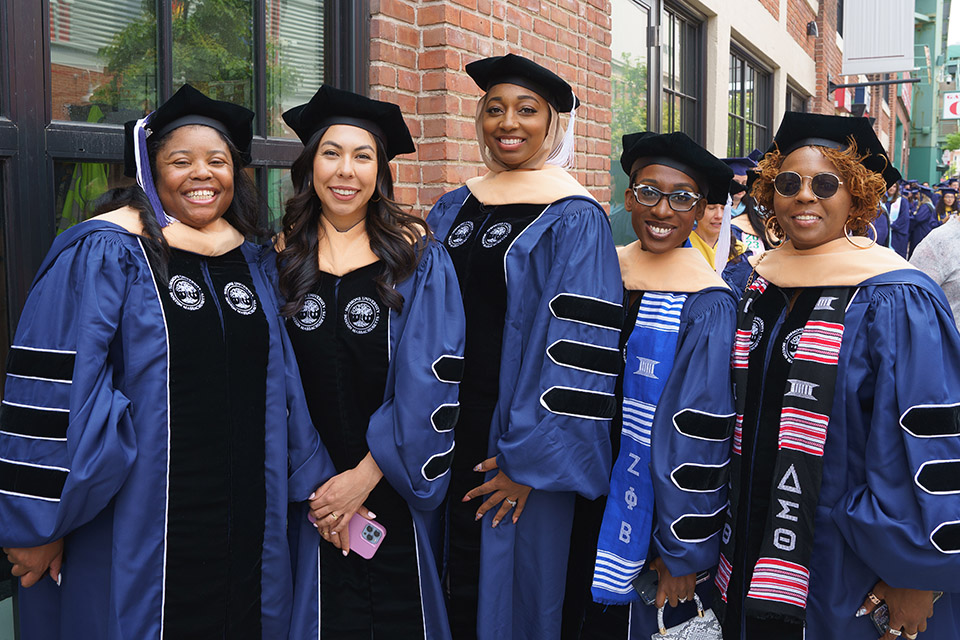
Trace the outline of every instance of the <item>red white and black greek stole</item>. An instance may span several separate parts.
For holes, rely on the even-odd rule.
[[[802,331],[784,391],[779,427],[778,450],[770,496],[770,505],[760,550],[743,606],[746,615],[758,618],[779,618],[803,623],[809,584],[809,561],[813,543],[814,519],[822,479],[823,453],[833,402],[846,309],[856,290],[848,286],[824,289]],[[759,341],[759,323],[755,323],[754,304],[769,284],[760,276],[748,287],[741,301],[732,359],[737,414],[731,461],[730,503],[721,540],[721,552],[716,582],[722,602],[726,604],[737,540],[746,532],[736,532],[738,505],[742,475],[742,424],[746,406],[748,371],[751,350]]]

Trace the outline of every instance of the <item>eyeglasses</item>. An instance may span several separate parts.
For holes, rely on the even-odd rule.
[[[649,207],[655,207],[663,197],[667,198],[669,206],[674,212],[685,212],[689,211],[702,199],[702,195],[686,191],[664,192],[651,186],[643,184],[639,184],[632,187],[635,198],[639,204]]]
[[[834,196],[843,183],[835,174],[827,172],[819,173],[813,176],[803,176],[793,171],[782,171],[774,178],[774,187],[778,194],[784,197],[793,197],[801,190],[803,179],[809,179],[812,192],[819,199],[827,199]]]

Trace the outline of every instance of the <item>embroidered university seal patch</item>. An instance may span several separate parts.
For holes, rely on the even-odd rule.
[[[228,304],[233,310],[242,315],[249,315],[255,312],[257,308],[257,302],[253,293],[248,287],[241,283],[237,282],[229,282],[224,289],[224,295]]]
[[[177,305],[184,309],[192,311],[200,309],[203,305],[205,301],[204,294],[198,285],[188,277],[180,275],[175,275],[170,280],[168,285],[171,298]]]
[[[465,221],[456,227],[450,234],[447,241],[448,245],[452,248],[458,247],[465,243],[472,233],[474,228],[474,225],[472,221]]]
[[[483,246],[486,248],[491,248],[495,246],[505,239],[510,233],[512,229],[511,223],[501,222],[491,226],[484,234],[481,241]]]
[[[325,317],[325,303],[318,295],[310,293],[306,295],[301,309],[294,315],[292,319],[295,325],[300,329],[304,331],[310,331],[315,329],[321,325]]]
[[[376,302],[368,297],[362,296],[353,299],[346,305],[344,316],[344,320],[349,329],[356,334],[365,334],[371,331],[377,326],[379,318],[379,308]]]

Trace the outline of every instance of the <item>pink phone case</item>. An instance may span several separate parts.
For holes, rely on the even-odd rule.
[[[355,513],[348,524],[349,532],[350,550],[367,559],[372,558],[379,548],[386,536],[386,530],[381,524],[367,519]]]

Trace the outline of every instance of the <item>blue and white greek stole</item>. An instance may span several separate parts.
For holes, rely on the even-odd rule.
[[[594,601],[603,604],[628,604],[640,598],[631,583],[644,567],[651,539],[654,499],[650,468],[651,429],[656,409],[675,359],[682,309],[688,294],[645,292],[642,296],[635,324],[625,345],[625,366],[623,375],[622,426],[619,454],[612,470],[610,487],[600,531],[595,567],[591,590]]]

